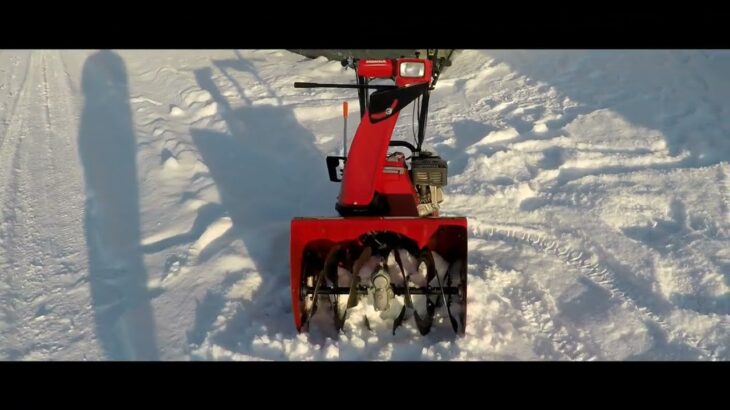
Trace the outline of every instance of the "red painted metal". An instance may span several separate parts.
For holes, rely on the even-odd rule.
[[[357,75],[369,78],[392,78],[395,74],[394,60],[390,59],[367,59],[358,61],[357,71]]]
[[[411,217],[334,217],[330,218],[294,218],[291,223],[290,261],[291,267],[291,287],[292,309],[297,330],[301,329],[302,309],[300,295],[304,254],[311,251],[323,260],[333,245],[349,242],[357,244],[360,236],[368,232],[381,231],[395,232],[414,240],[420,248],[427,247],[436,252],[449,263],[462,259],[465,270],[467,259],[467,219],[462,217],[423,218]]]
[[[297,330],[302,330],[302,305],[301,284],[303,275],[316,275],[317,264],[324,261],[333,246],[340,245],[358,247],[361,236],[370,232],[385,231],[397,233],[414,240],[420,248],[427,247],[441,256],[450,264],[458,260],[464,261],[460,273],[465,279],[467,256],[467,220],[462,217],[418,217],[417,205],[419,198],[408,171],[404,155],[387,155],[390,140],[399,115],[396,99],[390,108],[396,111],[388,116],[384,112],[371,115],[367,112],[363,115],[352,141],[345,166],[338,202],[339,209],[367,208],[374,201],[376,193],[387,202],[387,216],[362,216],[307,218],[294,218],[291,223],[290,254],[290,270],[292,309]],[[425,59],[402,58],[404,59],[360,60],[357,69],[357,75],[369,78],[392,78],[398,87],[406,87],[419,83],[432,83],[432,61]],[[425,63],[423,76],[415,78],[400,77],[399,72],[401,63],[415,61]],[[467,314],[465,301],[463,307],[463,318]],[[343,115],[347,116],[347,108],[344,104]],[[466,286],[462,295],[466,301]]]
[[[385,198],[388,203],[389,212],[389,216],[418,216],[417,203],[418,205],[418,196],[406,168],[405,159],[403,156],[394,160],[386,160],[381,172],[377,176],[375,183],[375,191]]]
[[[339,205],[345,207],[367,207],[373,200],[376,192],[383,197],[388,203],[390,210],[389,216],[418,216],[417,208],[418,200],[417,194],[409,175],[403,158],[395,161],[387,161],[386,156],[393,129],[399,113],[395,114],[383,121],[372,124],[369,119],[367,112],[357,129],[345,166],[339,199]],[[396,170],[403,170],[397,174]]]
[[[431,82],[431,77],[433,68],[433,64],[431,60],[414,58],[400,58],[398,59],[362,60],[358,63],[357,71],[357,75],[369,78],[391,78],[395,80],[395,85],[401,87],[424,82]],[[400,65],[409,62],[419,62],[425,64],[423,77],[400,77]]]
[[[383,173],[389,143],[399,112],[388,118],[374,124],[370,122],[368,112],[363,116],[353,139],[345,166],[339,199],[340,206],[350,207],[365,207],[371,203]]]

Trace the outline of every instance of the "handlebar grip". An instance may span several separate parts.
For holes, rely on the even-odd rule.
[[[294,84],[294,88],[315,88],[319,86],[317,83],[305,82],[295,82]]]

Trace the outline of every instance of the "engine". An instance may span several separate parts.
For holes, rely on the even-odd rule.
[[[443,194],[442,187],[447,184],[447,163],[439,157],[428,152],[422,151],[419,156],[412,157],[411,166],[411,176],[414,184],[419,195],[419,204],[417,205],[419,216],[427,216],[429,215],[438,216],[439,205],[443,200]]]

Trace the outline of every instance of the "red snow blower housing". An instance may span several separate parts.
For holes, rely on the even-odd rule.
[[[344,156],[326,157],[330,180],[342,184],[335,208],[340,217],[294,218],[291,223],[290,261],[291,295],[295,325],[298,331],[307,331],[322,302],[333,315],[334,327],[339,333],[358,306],[364,314],[364,322],[369,327],[373,320],[392,320],[392,334],[407,319],[413,316],[418,331],[425,336],[436,323],[448,321],[457,335],[465,333],[467,289],[467,222],[465,217],[439,217],[439,210],[443,197],[442,188],[447,182],[447,163],[435,154],[422,150],[428,112],[429,97],[448,58],[438,58],[438,50],[428,50],[426,58],[384,59],[345,59],[342,65],[356,70],[357,84],[338,84],[294,83],[294,88],[352,88],[358,91],[361,119],[348,154],[346,141],[347,113],[345,109],[345,131]],[[415,101],[414,118],[419,123],[415,146],[406,141],[391,141],[400,111]],[[376,80],[389,79],[394,84],[370,84]]]

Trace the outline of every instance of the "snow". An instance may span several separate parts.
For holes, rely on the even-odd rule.
[[[354,76],[337,62],[306,58],[283,50],[47,51],[2,50],[0,60],[0,360],[729,360],[730,352],[730,51],[467,50],[459,52],[433,92],[426,145],[449,161],[450,174],[442,212],[469,217],[469,312],[466,337],[457,339],[444,319],[424,338],[411,320],[395,334],[369,331],[355,318],[364,308],[355,311],[338,338],[325,320],[315,320],[309,334],[296,334],[291,313],[288,258],[289,220],[295,216],[333,216],[338,185],[328,181],[323,157],[341,153],[341,102],[357,103],[354,91],[292,88],[293,81],[351,82]],[[411,139],[411,109],[406,109],[396,129],[396,139]],[[349,117],[350,136],[357,127],[358,115]]]

